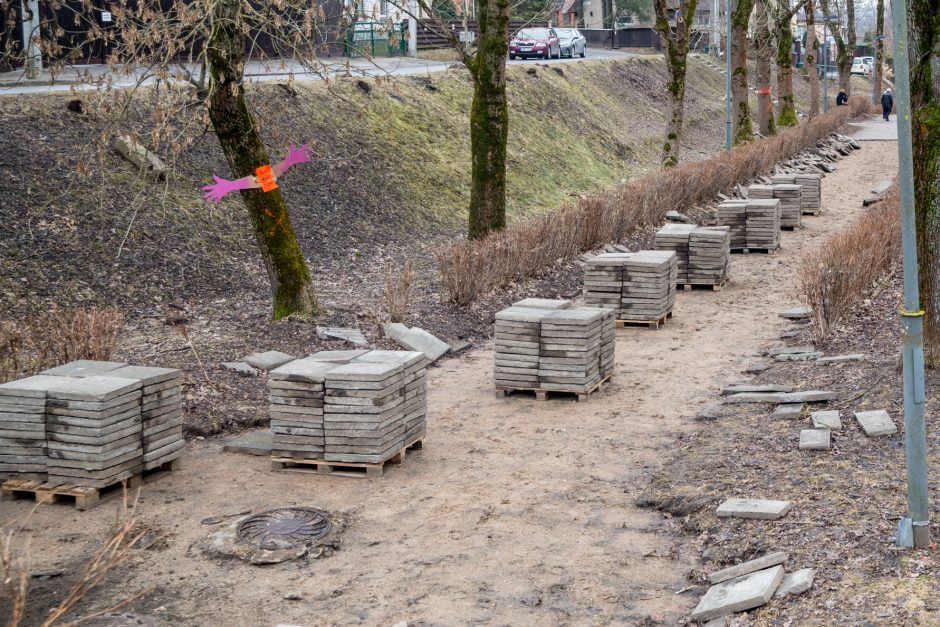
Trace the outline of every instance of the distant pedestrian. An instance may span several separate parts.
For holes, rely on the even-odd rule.
[[[883,113],[883,120],[890,121],[889,116],[893,108],[893,97],[892,93],[890,89],[886,89],[883,93],[881,97],[881,102]]]
[[[840,91],[837,96],[836,101],[836,105],[839,106],[845,105],[847,103],[848,97],[845,91]]]

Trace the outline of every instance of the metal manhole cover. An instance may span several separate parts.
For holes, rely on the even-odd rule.
[[[310,545],[329,533],[332,526],[325,513],[317,509],[304,507],[289,507],[270,510],[246,518],[238,526],[236,533],[238,539],[253,546],[267,550],[277,550]]]

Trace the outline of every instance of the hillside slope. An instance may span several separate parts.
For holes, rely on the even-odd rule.
[[[0,96],[0,308],[7,313],[47,308],[48,303],[113,302],[127,308],[171,299],[202,300],[218,295],[264,297],[267,286],[238,197],[210,206],[200,198],[200,188],[214,174],[229,175],[212,131],[198,126],[198,138],[173,165],[174,172],[166,184],[141,180],[131,166],[108,151],[96,151],[93,141],[103,121],[66,110],[67,96]],[[287,143],[310,141],[322,160],[291,172],[282,184],[301,242],[329,304],[331,279],[394,259],[415,258],[429,270],[428,248],[462,232],[469,192],[469,142],[467,120],[472,85],[465,70],[419,78],[368,80],[354,79],[298,84],[292,89],[270,84],[252,88],[252,102],[273,156],[282,154]],[[655,166],[664,112],[665,68],[661,59],[641,57],[622,61],[574,63],[551,67],[535,64],[510,67],[509,208],[511,219],[558,207],[571,195],[606,187]],[[687,157],[693,158],[721,147],[721,124],[722,77],[694,60],[689,73]],[[142,99],[131,115],[137,132],[146,132],[149,110]],[[347,296],[345,286],[335,295],[340,301]]]

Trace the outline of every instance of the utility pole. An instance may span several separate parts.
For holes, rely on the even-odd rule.
[[[22,37],[24,49],[26,51],[25,68],[27,79],[37,79],[42,68],[42,56],[38,41],[40,37],[40,25],[39,0],[21,0],[22,30]]]
[[[732,66],[730,54],[731,49],[732,23],[732,19],[731,0],[725,0],[726,22],[725,50],[726,62],[726,111],[725,148],[727,152],[731,152],[732,138],[732,109],[731,78]]]
[[[408,33],[409,37],[408,46],[408,50],[409,56],[413,57],[417,56],[418,23],[417,19],[418,13],[418,7],[417,0],[409,0],[408,8],[409,18],[409,28]]]
[[[928,547],[930,543],[926,441],[924,409],[925,397],[923,343],[923,318],[925,313],[921,308],[919,293],[914,193],[910,96],[910,69],[907,0],[892,0],[892,17],[894,31],[899,165],[900,204],[903,256],[904,290],[904,305],[901,310],[903,333],[902,357],[906,463],[908,491],[908,516],[901,519],[898,529],[897,545],[916,548]]]
[[[823,95],[823,111],[824,113],[828,112],[828,70],[829,52],[830,54],[828,39],[828,22],[829,16],[823,16],[824,32],[823,52],[824,50],[823,79],[824,88]]]

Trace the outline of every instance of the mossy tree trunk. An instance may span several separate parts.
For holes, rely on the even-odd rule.
[[[839,90],[845,92],[847,96],[851,96],[851,68],[854,57],[856,45],[854,0],[845,0],[846,29],[847,33],[845,38],[842,38],[840,22],[834,22],[830,24],[829,32],[836,41],[836,61],[839,77]],[[829,0],[823,0],[821,5],[823,12],[827,15],[831,15],[830,11],[831,7]]]
[[[875,61],[873,65],[872,80],[872,102],[879,105],[883,86],[884,41],[884,13],[885,9],[884,0],[877,0],[876,9],[876,20]]]
[[[754,0],[734,0],[732,7],[731,60],[732,74],[731,78],[732,96],[732,137],[735,145],[750,141],[753,137],[753,128],[751,120],[749,101],[749,91],[747,71],[747,31]]]
[[[211,35],[206,45],[210,80],[208,106],[209,116],[234,178],[254,175],[256,168],[271,163],[247,103],[242,82],[246,51],[241,0],[215,0]],[[249,212],[256,238],[271,284],[274,318],[279,319],[291,314],[317,315],[318,306],[310,274],[295,234],[280,188],[267,192],[255,188],[240,192]]]
[[[805,67],[810,88],[809,117],[817,116],[820,111],[820,84],[817,66],[819,56],[820,44],[816,36],[815,17],[816,0],[808,0],[805,8],[807,28]]]
[[[508,133],[508,110],[506,92],[506,64],[509,36],[509,0],[480,0],[478,7],[478,22],[477,49],[472,59],[465,61],[475,82],[470,115],[471,153],[471,194],[468,231],[468,238],[481,238],[491,231],[504,229],[506,225],[506,160]]]
[[[765,137],[776,133],[771,90],[771,38],[768,15],[764,0],[755,0],[755,25],[754,40],[756,63],[757,104],[756,116],[758,124],[758,132]]]
[[[911,83],[911,119],[913,134],[913,151],[915,202],[921,306],[926,312],[924,329],[925,357],[928,367],[940,368],[940,8],[937,0],[909,0]]]
[[[694,18],[698,0],[680,0],[675,14],[676,22],[674,33],[669,23],[669,16],[666,0],[654,0],[656,27],[665,52],[670,75],[670,81],[667,86],[669,94],[669,107],[665,137],[662,154],[662,166],[669,167],[677,165],[680,157],[680,146],[684,117],[684,101],[686,89],[686,78],[689,41],[689,30]]]
[[[805,0],[801,2],[794,8],[790,8],[790,0],[777,0],[774,5],[773,18],[776,42],[777,87],[778,111],[777,126],[781,127],[796,126],[798,122],[794,98],[793,85],[792,50],[794,40],[791,25],[792,16],[806,4]]]

